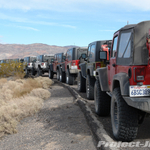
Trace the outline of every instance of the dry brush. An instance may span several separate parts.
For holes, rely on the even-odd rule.
[[[15,133],[17,132],[16,127],[19,121],[25,117],[29,116],[34,114],[42,108],[43,104],[43,100],[49,98],[51,94],[47,89],[52,85],[53,81],[47,78],[38,77],[40,78],[32,79],[19,79],[14,81],[10,80],[8,82],[6,78],[4,78],[0,79],[0,137],[1,137],[6,134],[10,134]]]

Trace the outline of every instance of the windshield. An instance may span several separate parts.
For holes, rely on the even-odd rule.
[[[29,58],[31,59],[31,62],[35,60],[38,60],[36,59],[38,58],[34,57]]]

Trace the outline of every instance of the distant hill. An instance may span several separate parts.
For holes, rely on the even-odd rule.
[[[50,45],[38,43],[36,43],[34,44],[25,45],[21,44],[0,44],[0,60],[5,59],[18,58],[22,58],[28,56],[35,56],[45,54],[53,54],[57,53],[66,52],[66,50],[71,48],[74,47],[79,47],[77,46],[72,46],[74,45],[68,46],[63,46],[65,47],[60,46]]]

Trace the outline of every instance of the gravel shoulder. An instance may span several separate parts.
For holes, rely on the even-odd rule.
[[[44,105],[41,111],[33,116],[23,119],[17,127],[18,133],[12,135],[8,135],[4,137],[0,141],[0,150],[56,150],[71,150],[69,149],[78,150],[96,150],[91,131],[82,112],[71,93],[65,88],[61,86],[57,83],[55,83],[50,90],[52,96],[44,102]]]

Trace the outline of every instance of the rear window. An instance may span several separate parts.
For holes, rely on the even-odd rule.
[[[48,59],[48,63],[52,58],[55,58],[52,56],[44,56],[44,60],[42,61],[46,62]]]
[[[57,61],[60,62],[62,61],[62,56],[63,55],[59,54],[57,56]]]
[[[82,56],[80,55],[84,53],[87,54],[87,49],[78,49],[77,55],[77,59],[78,59]]]
[[[31,57],[31,59],[30,57],[31,61],[37,60],[37,58],[35,57]]]
[[[66,59],[67,57],[68,61],[71,61],[72,59],[72,57],[73,49],[69,49],[71,50],[68,50],[66,54]]]

